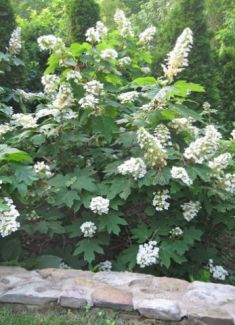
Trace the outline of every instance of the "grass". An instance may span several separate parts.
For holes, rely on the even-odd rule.
[[[0,325],[179,325],[179,323],[158,321],[156,320],[150,320],[142,319],[136,314],[130,314],[122,312],[117,312],[110,310],[99,309],[95,308],[89,309],[81,309],[76,311],[72,311],[63,309],[54,309],[50,311],[37,311],[33,310],[29,311],[17,311],[10,307],[0,307]],[[186,323],[183,324],[187,325]]]

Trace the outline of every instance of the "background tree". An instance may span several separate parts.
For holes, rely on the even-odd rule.
[[[85,34],[87,29],[95,25],[95,24],[100,18],[100,14],[99,5],[93,0],[69,0],[65,2],[66,6],[66,11],[68,27],[68,38],[70,42],[80,42],[85,40]]]
[[[11,33],[12,33],[16,26],[15,18],[13,9],[9,0],[0,0],[0,51],[4,52],[5,51],[8,44]]]

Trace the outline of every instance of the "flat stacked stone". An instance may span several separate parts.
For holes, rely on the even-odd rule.
[[[147,318],[174,321],[180,321],[187,318],[192,324],[198,324],[198,321],[205,324],[216,325],[230,325],[235,324],[235,287],[230,285],[207,283],[197,281],[192,283],[182,280],[164,277],[155,277],[150,275],[125,272],[104,272],[94,273],[86,271],[67,269],[49,269],[29,271],[18,267],[0,267],[0,303],[21,304],[29,307],[36,306],[40,307],[54,305],[71,308],[79,308],[86,305],[106,308],[110,308],[130,311],[135,310]]]

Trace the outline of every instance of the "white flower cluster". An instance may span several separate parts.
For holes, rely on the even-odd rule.
[[[49,178],[50,177],[53,175],[51,171],[50,166],[44,163],[46,162],[42,161],[41,162],[37,162],[34,166],[34,169],[37,174],[44,175]]]
[[[157,212],[158,211],[168,210],[169,206],[170,208],[170,203],[166,201],[169,199],[170,199],[169,190],[166,189],[161,191],[155,192],[153,193],[154,195],[152,203],[152,204],[155,208]]]
[[[79,104],[80,104],[82,108],[91,108],[95,109],[98,103],[99,103],[99,99],[94,96],[95,95],[89,94],[85,94],[87,95],[79,100]]]
[[[144,162],[141,158],[133,158],[133,157],[126,161],[117,168],[119,173],[123,175],[132,175],[135,180],[143,178],[146,174],[147,173],[146,166]]]
[[[67,81],[72,80],[76,83],[78,84],[82,78],[82,76],[80,72],[76,70],[71,70],[67,73],[66,78]]]
[[[14,55],[18,55],[20,52],[22,47],[21,42],[21,29],[22,28],[18,27],[12,32],[9,42],[9,45],[8,50],[10,54]]]
[[[171,170],[171,174],[172,178],[181,180],[182,182],[188,186],[192,185],[193,182],[189,176],[187,172],[184,167],[179,167],[173,166]]]
[[[219,142],[222,136],[221,135],[212,124],[205,127],[205,135],[202,137],[197,138],[196,140],[190,143],[189,147],[186,148],[184,152],[184,157],[189,160],[193,160],[195,162],[199,164],[201,164],[206,160],[210,160],[211,156],[215,154],[219,147]]]
[[[188,66],[188,56],[193,43],[193,34],[190,28],[185,28],[181,35],[178,38],[175,45],[174,49],[169,53],[168,53],[166,61],[166,65],[162,65],[165,75],[169,80],[171,80],[180,72],[186,67]]]
[[[118,27],[120,33],[122,37],[126,38],[126,37],[130,36],[134,36],[134,35],[130,20],[126,18],[125,14],[122,10],[118,9],[117,9],[114,16],[114,20]]]
[[[159,259],[159,248],[155,245],[157,245],[157,242],[155,241],[149,241],[149,242],[139,246],[139,248],[137,256],[137,264],[142,268],[153,265],[158,263]]]
[[[122,93],[118,95],[118,99],[122,104],[127,103],[131,103],[135,101],[139,96],[139,92],[135,91],[130,91],[128,92]]]
[[[20,223],[16,221],[17,217],[20,215],[16,207],[13,203],[12,199],[8,198],[4,198],[4,200],[7,206],[7,208],[5,211],[1,210],[0,215],[0,233],[2,237],[5,237],[16,231],[17,231],[20,226]]]
[[[144,30],[139,36],[139,40],[142,45],[144,45],[148,44],[153,40],[154,36],[156,33],[156,27],[154,26],[150,26],[150,27]]]
[[[87,30],[85,36],[86,36],[86,40],[91,43],[98,43],[103,39],[101,38],[105,37],[108,31],[107,27],[100,21],[99,20],[96,24],[96,28],[92,27]]]
[[[169,233],[171,238],[175,238],[180,237],[183,235],[183,231],[180,227],[176,227],[172,229]]]
[[[183,215],[185,220],[189,222],[190,221],[196,217],[198,213],[201,208],[201,205],[199,201],[189,201],[189,202],[182,204],[181,207],[183,210]]]
[[[79,104],[80,104],[82,108],[91,108],[95,109],[98,103],[99,103],[99,99],[98,97],[103,94],[103,84],[96,80],[91,80],[84,85],[84,89],[86,90],[85,97],[84,97],[79,100]]]
[[[110,203],[109,199],[106,199],[100,196],[99,196],[92,198],[92,199],[90,203],[90,208],[93,212],[98,214],[100,215],[104,214],[108,214],[109,210],[109,203]]]
[[[43,76],[41,80],[42,84],[44,87],[44,92],[49,95],[53,95],[58,88],[60,83],[60,78],[54,74],[50,74],[52,75],[47,75]]]
[[[208,164],[208,166],[212,169],[214,173],[219,174],[225,170],[223,169],[226,169],[230,163],[232,158],[232,155],[229,153],[225,153],[216,157],[211,161]]]
[[[150,74],[151,73],[151,69],[148,67],[141,67],[140,70],[145,74]]]
[[[112,265],[111,261],[107,260],[106,261],[99,263],[98,267],[100,272],[110,272],[112,269]]]
[[[84,85],[84,88],[88,94],[91,94],[95,96],[100,96],[103,92],[104,85],[100,82],[96,80],[92,80],[88,82]]]
[[[155,167],[162,168],[167,164],[167,153],[158,139],[145,130],[142,126],[137,132],[137,140],[140,146],[144,151],[144,156],[146,160],[151,167]]]
[[[12,130],[12,128],[9,123],[3,123],[5,124],[0,124],[0,136],[1,136]]]
[[[18,126],[20,126],[26,129],[27,128],[36,128],[38,126],[37,123],[37,119],[30,114],[17,113],[12,115],[12,124]]]
[[[118,65],[119,67],[123,67],[127,66],[131,64],[131,58],[128,56],[121,58],[118,60]]]
[[[210,107],[211,109],[211,107],[210,103],[206,101],[207,102],[204,102],[202,106],[204,111],[204,113],[203,111],[204,115],[209,115],[211,112]]]
[[[163,124],[159,124],[155,129],[154,131],[154,135],[155,135],[162,145],[164,147],[173,145],[172,144],[170,130],[169,131],[168,127]]]
[[[62,83],[59,88],[59,90],[55,97],[55,99],[52,104],[52,108],[60,110],[65,110],[69,108],[73,105],[74,101],[74,98],[72,90],[69,84],[67,83]]]
[[[45,51],[58,52],[65,49],[65,45],[62,39],[53,35],[46,35],[39,37],[37,40],[39,46],[42,51]]]
[[[195,137],[197,137],[199,132],[198,128],[192,125],[193,121],[193,119],[191,118],[176,118],[172,120],[170,124],[171,128],[173,128],[176,132],[178,134],[182,132],[186,132],[189,133]]]
[[[214,267],[214,263],[212,259],[210,259],[209,262],[209,270],[212,275],[212,276],[214,279],[224,281],[228,275],[229,275],[227,270],[226,270],[220,265],[215,265]]]
[[[101,58],[104,60],[112,60],[117,59],[118,55],[118,52],[116,50],[109,48],[110,49],[106,49],[101,52]]]
[[[228,173],[218,179],[220,185],[224,190],[233,195],[235,194],[235,173]]]
[[[90,238],[94,237],[95,234],[97,229],[96,225],[92,222],[88,221],[86,222],[84,222],[80,227],[82,234],[83,232],[84,237],[88,237]]]
[[[57,110],[59,109],[45,108],[44,108],[39,110],[38,110],[35,115],[37,119],[39,119],[46,116],[51,115],[55,117],[61,113]]]

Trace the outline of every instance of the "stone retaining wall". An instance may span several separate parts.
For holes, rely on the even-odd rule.
[[[42,307],[49,304],[55,304],[69,308],[77,308],[87,305],[124,310],[136,310],[145,317],[166,320],[179,321],[185,318],[191,320],[193,325],[194,320],[200,320],[207,324],[216,325],[226,325],[235,324],[235,286],[210,283],[196,282],[190,283],[186,281],[177,279],[162,277],[155,277],[150,275],[124,272],[104,272],[94,273],[86,271],[67,269],[47,269],[30,271],[17,267],[0,267],[0,303],[8,303]]]

